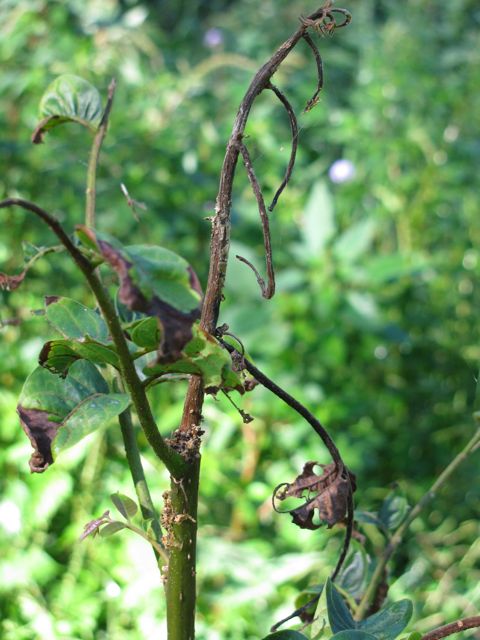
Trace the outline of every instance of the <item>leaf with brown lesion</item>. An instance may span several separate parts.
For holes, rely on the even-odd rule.
[[[72,446],[94,431],[108,424],[113,418],[126,409],[131,399],[125,394],[109,393],[108,385],[95,366],[86,360],[78,360],[71,365],[65,378],[56,375],[41,367],[34,370],[27,379],[22,390],[17,408],[22,427],[29,439],[34,450],[29,463],[32,472],[41,473],[49,467],[61,451]]]
[[[182,350],[193,337],[192,330],[193,323],[200,318],[202,291],[198,278],[192,268],[183,258],[163,247],[146,245],[123,246],[115,239],[105,234],[100,234],[88,228],[79,226],[76,230],[82,242],[91,249],[97,251],[103,259],[117,274],[119,281],[119,300],[130,310],[140,312],[158,319],[160,340],[157,350],[157,363],[162,364],[173,362],[181,357]]]
[[[302,473],[291,483],[283,483],[276,488],[273,495],[274,508],[278,511],[274,500],[282,501],[289,497],[305,500],[300,506],[286,510],[292,517],[294,523],[301,528],[314,530],[325,524],[330,528],[335,524],[345,522],[347,516],[349,499],[355,488],[355,476],[342,464],[332,463],[325,465],[310,461],[305,464]],[[322,470],[321,474],[316,474],[314,470],[318,465]],[[318,522],[314,521],[316,510],[318,514]]]

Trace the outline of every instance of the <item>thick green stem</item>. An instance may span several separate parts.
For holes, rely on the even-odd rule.
[[[93,142],[90,153],[87,171],[86,202],[85,215],[85,222],[86,226],[91,228],[95,227],[96,201],[96,179],[98,163],[101,147],[107,131],[109,114],[113,103],[113,99],[116,85],[115,80],[112,80],[109,86],[107,104]]]
[[[168,541],[169,553],[168,575],[165,587],[167,603],[167,622],[168,640],[194,640],[195,634],[196,571],[196,549],[198,493],[200,458],[191,463],[187,471],[180,481],[172,477],[170,493],[166,495],[166,503],[164,509],[163,522]]]
[[[382,555],[379,559],[375,570],[365,593],[356,611],[355,616],[357,620],[363,619],[375,595],[377,588],[381,581],[387,564],[390,559],[402,541],[405,534],[411,524],[419,515],[424,508],[433,499],[440,488],[450,477],[475,448],[480,442],[480,427],[464,448],[450,463],[443,471],[436,480],[428,492],[424,494],[417,504],[412,508],[407,517],[391,538],[383,551]]]

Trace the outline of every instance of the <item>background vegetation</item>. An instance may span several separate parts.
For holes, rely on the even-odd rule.
[[[272,301],[261,302],[254,275],[242,264],[231,262],[222,318],[243,341],[260,367],[307,404],[331,431],[358,480],[357,507],[374,511],[395,482],[413,503],[472,433],[480,349],[478,336],[480,226],[476,182],[479,162],[480,56],[477,44],[480,10],[475,0],[406,0],[402,2],[351,0],[352,26],[319,43],[326,71],[326,86],[319,106],[301,117],[299,160],[293,178],[271,220],[279,292]],[[59,216],[70,228],[82,219],[87,139],[73,127],[62,127],[37,148],[29,143],[41,94],[55,75],[74,72],[104,90],[115,75],[118,88],[99,177],[99,228],[136,242],[156,242],[177,251],[189,260],[205,283],[210,225],[203,219],[212,213],[220,166],[235,111],[255,69],[316,5],[298,0],[83,1],[3,0],[0,5],[0,196],[23,195]],[[31,477],[27,464],[30,448],[14,414],[18,393],[47,336],[45,326],[34,314],[45,294],[69,295],[90,303],[65,255],[55,253],[37,264],[19,293],[1,292],[0,390],[0,588],[1,636],[7,640],[89,640],[161,637],[162,596],[150,547],[127,533],[99,542],[78,540],[84,524],[110,507],[108,495],[118,490],[133,496],[119,433],[113,428],[75,447],[42,476]],[[258,640],[278,618],[289,613],[298,590],[327,577],[342,535],[298,530],[284,517],[271,512],[272,487],[295,476],[306,459],[328,459],[309,429],[265,390],[257,389],[242,404],[256,419],[246,426],[224,398],[207,402],[201,484],[198,637],[202,640]],[[421,631],[480,609],[480,574],[478,458],[472,457],[433,503],[432,510],[416,523],[392,569],[391,594],[415,599],[414,628]],[[278,102],[264,95],[256,107],[248,132],[255,167],[267,194],[274,191],[288,159],[288,122]],[[3,271],[20,272],[22,243],[51,244],[47,231],[23,212],[1,210],[0,258]],[[258,213],[246,179],[239,171],[234,204],[234,250],[260,263],[262,247]],[[308,48],[298,47],[276,79],[300,109],[311,95],[316,72]],[[172,390],[157,387],[155,401],[162,431],[167,434],[179,423],[184,386]],[[160,506],[167,475],[147,458],[155,501]],[[149,208],[135,220],[120,189],[120,183]]]

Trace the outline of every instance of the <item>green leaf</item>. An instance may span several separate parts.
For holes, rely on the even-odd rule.
[[[410,621],[413,611],[413,606],[411,600],[405,599],[389,605],[370,617],[358,623],[358,627],[362,630],[374,635],[377,640],[394,640],[404,629]]]
[[[358,598],[362,595],[365,585],[367,577],[369,565],[368,558],[364,548],[357,544],[354,548],[358,549],[350,556],[337,578],[336,584],[353,598]]]
[[[110,496],[113,503],[122,516],[128,520],[136,515],[138,508],[137,503],[127,496],[123,494],[118,493],[112,494]]]
[[[328,611],[325,586],[324,586],[321,593],[314,615],[313,621],[311,627],[311,640],[320,640],[321,637],[327,639],[332,636],[332,632],[328,618]]]
[[[46,317],[50,324],[66,338],[78,340],[88,337],[99,342],[107,343],[108,339],[108,329],[106,324],[102,317],[96,312],[88,308],[74,300],[66,297],[51,297],[46,299]]]
[[[161,337],[161,332],[158,320],[156,317],[147,317],[130,324],[130,325],[123,327],[128,331],[131,341],[142,348],[154,350],[158,347]]]
[[[314,185],[310,194],[303,213],[303,221],[302,232],[305,248],[311,256],[320,256],[323,252],[327,244],[333,236],[336,229],[335,216],[332,199],[324,180],[319,180]]]
[[[357,629],[348,629],[339,632],[332,636],[331,640],[377,640],[375,636],[367,632]]]
[[[353,618],[343,598],[338,591],[332,581],[329,578],[326,583],[326,596],[328,615],[331,628],[334,633],[349,629],[355,629],[357,625],[356,621]]]
[[[143,369],[144,374],[148,376],[156,376],[166,373],[173,373],[196,374],[202,377],[204,386],[207,391],[215,392],[220,388],[227,389],[235,389],[243,393],[242,382],[238,374],[232,370],[232,361],[230,355],[212,336],[201,329],[198,324],[192,326],[193,339],[186,344],[179,359],[172,363],[158,363],[148,366]]]
[[[77,235],[84,244],[100,253],[118,274],[121,286],[125,291],[125,297],[138,299],[142,296],[147,299],[156,297],[181,312],[186,313],[198,308],[201,300],[201,295],[193,278],[191,267],[182,257],[166,248],[154,245],[138,245],[124,246],[115,238],[105,233],[100,233],[79,225],[76,230]],[[128,307],[135,309],[135,302],[133,299]]]
[[[113,346],[107,346],[91,340],[87,339],[83,342],[79,342],[72,340],[56,340],[47,342],[43,347],[39,356],[39,361],[40,365],[57,374],[64,374],[74,362],[80,359],[84,359],[96,364],[107,364],[119,369],[120,365],[118,356]]]
[[[388,530],[395,530],[405,519],[409,511],[409,505],[405,497],[396,491],[393,491],[388,494],[382,504],[378,515],[380,520]]]
[[[127,527],[124,523],[118,521],[114,521],[104,526],[100,529],[100,536],[104,537],[108,537]]]
[[[304,640],[308,637],[298,631],[287,630],[283,631],[279,631],[269,635],[263,638],[263,640]]]
[[[126,394],[95,394],[90,396],[77,405],[60,427],[57,434],[52,443],[52,451],[54,458],[63,450],[72,446],[91,433],[101,427],[107,424],[127,408],[131,398]]]
[[[22,390],[17,408],[23,427],[35,450],[30,461],[31,471],[42,472],[53,462],[56,455],[62,450],[73,445],[88,434],[105,425],[114,417],[126,409],[130,401],[128,394],[110,394],[107,384],[95,366],[85,360],[79,360],[71,365],[67,377],[62,378],[41,367],[36,368],[27,379]]]
[[[102,117],[103,112],[100,95],[97,89],[83,78],[70,74],[64,74],[55,79],[49,86],[41,98],[39,110],[42,120],[37,126],[32,137],[35,143],[41,142],[44,134],[49,130],[64,123],[75,122],[84,126],[93,132],[97,129]]]
[[[202,298],[201,287],[195,272],[183,258],[165,248],[157,246],[141,245],[124,247],[116,239],[80,225],[77,229],[78,237],[90,247],[94,245],[98,253],[118,275],[120,286],[118,294],[118,300],[130,310],[140,312],[146,315],[158,318],[161,331],[161,339],[157,349],[159,362],[171,362],[178,359],[183,348],[192,337],[192,324],[199,318]]]

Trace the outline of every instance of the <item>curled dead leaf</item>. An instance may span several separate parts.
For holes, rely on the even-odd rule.
[[[287,511],[292,517],[294,523],[301,528],[315,530],[325,523],[330,529],[335,523],[344,522],[347,514],[349,495],[355,491],[355,476],[343,465],[338,465],[334,463],[323,465],[316,462],[307,462],[304,466],[302,473],[291,483],[282,483],[275,490],[273,494],[273,506],[276,511],[280,512],[275,504],[276,500],[282,501],[289,497],[298,498],[304,500],[303,504]],[[322,469],[322,474],[316,474],[313,469],[317,466]],[[317,510],[319,522],[314,522],[315,510]]]

